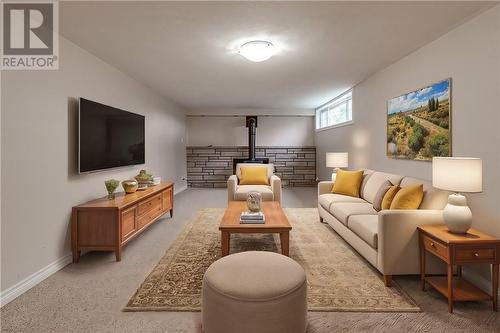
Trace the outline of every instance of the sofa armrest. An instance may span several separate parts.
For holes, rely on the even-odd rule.
[[[333,181],[322,181],[318,183],[318,196],[322,194],[331,193],[334,183]]]
[[[274,197],[274,201],[276,201],[280,203],[281,204],[282,191],[281,180],[278,176],[274,175],[273,174],[270,178],[271,187],[273,192]]]
[[[233,201],[234,201],[234,195],[236,191],[237,183],[238,185],[238,180],[236,175],[232,175],[228,178],[227,182],[227,186],[228,202]]]
[[[377,264],[378,268],[382,273],[387,275],[398,274],[417,274],[419,271],[419,248],[417,227],[421,225],[440,224],[444,223],[442,210],[381,210],[378,216],[378,257]]]

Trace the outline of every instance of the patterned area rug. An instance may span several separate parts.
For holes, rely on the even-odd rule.
[[[308,307],[310,311],[396,312],[419,312],[421,308],[394,283],[392,288],[385,288],[380,274],[361,257],[327,225],[320,223],[317,208],[287,208],[285,211],[293,228],[290,234],[290,256],[305,269],[308,281]],[[200,311],[202,277],[209,265],[220,257],[220,234],[218,226],[225,209],[208,208],[200,210],[192,221],[185,228],[177,239],[127,304],[123,311]],[[238,234],[231,237],[231,253],[251,250],[280,251],[279,235]]]

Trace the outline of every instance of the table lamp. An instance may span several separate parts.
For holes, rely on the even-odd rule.
[[[434,187],[445,190],[454,191],[455,193],[449,195],[447,204],[444,209],[443,214],[444,221],[448,227],[449,231],[456,233],[465,233],[470,229],[472,222],[472,213],[470,209],[467,205],[466,197],[459,192],[473,193],[482,192],[482,160],[478,158],[452,157],[434,157],[432,167],[432,183]]]
[[[331,179],[333,181],[335,181],[336,177],[336,173],[337,169],[341,168],[345,168],[348,167],[348,153],[346,152],[327,152],[326,155],[326,166],[329,167],[334,168]]]

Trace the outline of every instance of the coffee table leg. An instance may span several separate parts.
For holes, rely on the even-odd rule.
[[[280,235],[280,239],[282,251],[283,256],[284,255],[289,256],[289,232],[287,231],[285,232],[281,232]]]
[[[230,242],[230,233],[228,232],[222,231],[221,234],[221,239],[222,257],[223,257],[229,254]]]

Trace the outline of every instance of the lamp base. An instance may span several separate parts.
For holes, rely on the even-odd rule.
[[[335,182],[336,178],[336,171],[333,171],[331,177],[331,181],[334,182]]]
[[[443,218],[450,232],[462,234],[467,233],[471,226],[472,222],[472,213],[470,209],[467,205],[467,201],[464,195],[458,194],[451,194],[448,198],[448,202],[443,211]]]

